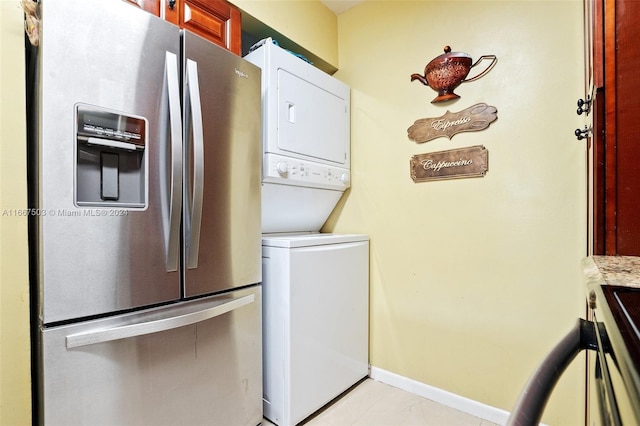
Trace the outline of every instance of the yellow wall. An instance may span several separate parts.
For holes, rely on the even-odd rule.
[[[25,209],[27,205],[26,192],[26,155],[23,16],[18,0],[0,0],[0,210],[0,425],[31,425],[30,376],[29,318],[27,235],[26,217],[15,214],[17,209]]]
[[[316,0],[231,0],[242,10],[296,43],[328,63],[335,70],[338,63],[337,20],[336,15],[320,2]]]
[[[577,141],[572,132],[583,123],[575,112],[575,100],[583,96],[582,1],[368,1],[338,16],[339,70],[335,76],[352,86],[352,187],[325,226],[325,231],[368,233],[371,239],[371,321],[370,360],[373,366],[509,411],[527,378],[550,348],[585,314],[580,262],[586,251],[585,143]],[[476,58],[486,54],[496,54],[499,62],[487,76],[456,89],[461,99],[449,104],[430,104],[436,93],[418,82],[410,82],[411,73],[422,73],[426,63],[441,53],[445,44]],[[413,155],[481,144],[489,150],[489,172],[482,178],[416,183],[409,176],[409,159]],[[481,101],[498,108],[498,120],[483,132],[464,133],[418,145],[408,139],[406,129],[417,119],[459,111]],[[583,413],[583,361],[581,357],[560,380],[542,420],[552,424],[581,424]]]

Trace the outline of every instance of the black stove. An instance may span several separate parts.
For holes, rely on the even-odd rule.
[[[595,382],[596,398],[591,398],[591,403],[595,402],[599,408],[599,417],[602,424],[609,425],[636,425],[640,423],[640,288],[634,288],[618,286],[603,285],[595,290],[596,303],[592,307],[592,313],[599,336],[597,356],[589,374],[589,380]]]

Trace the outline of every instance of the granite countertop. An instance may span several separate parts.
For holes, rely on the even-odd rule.
[[[629,287],[640,288],[640,257],[630,256],[592,256],[583,260],[583,266],[585,275],[587,279],[587,286],[590,288],[595,285],[611,285]]]

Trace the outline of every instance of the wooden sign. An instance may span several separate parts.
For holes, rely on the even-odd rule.
[[[466,148],[443,151],[424,154],[419,154],[412,157],[410,161],[410,170],[411,178],[416,182],[435,180],[475,177],[483,177],[488,170],[488,152],[484,146],[479,145]]]
[[[443,116],[436,118],[426,118],[417,120],[412,126],[408,128],[408,137],[415,142],[422,143],[444,136],[450,139],[457,133],[483,130],[488,127],[491,123],[497,119],[497,109],[484,103],[480,103],[456,113],[452,113],[448,110]]]

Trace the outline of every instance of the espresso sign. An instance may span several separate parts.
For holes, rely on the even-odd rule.
[[[456,113],[452,113],[448,111],[442,116],[437,118],[426,118],[417,120],[407,131],[409,139],[417,143],[423,143],[441,137],[445,136],[450,139],[457,133],[483,130],[488,127],[491,123],[497,119],[497,109],[484,103],[480,103]]]
[[[415,155],[410,160],[410,170],[411,178],[416,182],[421,182],[433,180],[438,180],[475,177],[483,177],[488,170],[488,152],[484,146],[479,145],[466,148],[436,152],[432,153]]]

